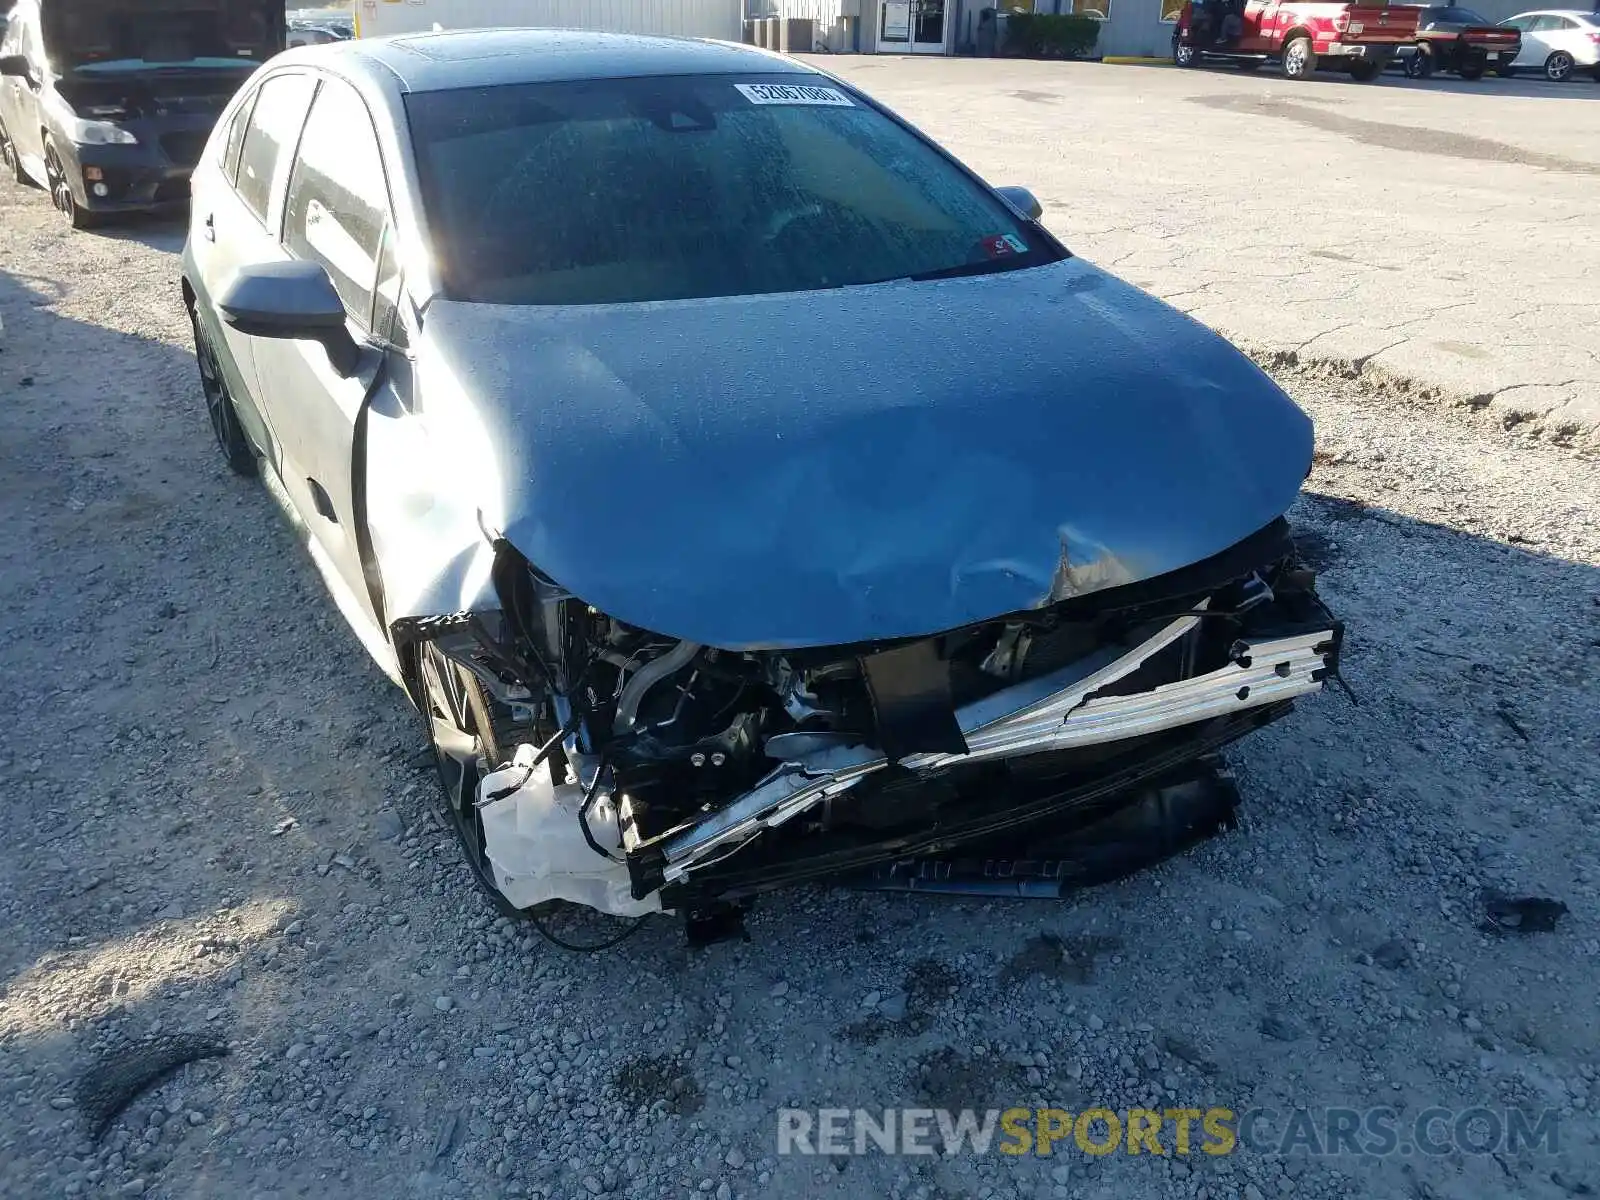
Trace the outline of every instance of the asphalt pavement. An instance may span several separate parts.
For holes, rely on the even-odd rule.
[[[1301,84],[1264,72],[1005,60],[833,56],[814,60],[863,88],[949,147],[993,183],[1029,185],[1044,205],[1046,224],[1076,252],[1163,297],[1267,359],[1326,366],[1488,409],[1506,424],[1578,444],[1600,444],[1600,82],[1585,79],[1559,85],[1528,79],[1407,81],[1397,76],[1366,85],[1332,74]]]

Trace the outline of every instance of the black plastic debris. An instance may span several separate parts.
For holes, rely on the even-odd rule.
[[[76,1090],[76,1102],[92,1138],[99,1140],[117,1116],[140,1094],[190,1062],[228,1055],[229,1049],[225,1040],[205,1034],[174,1034],[143,1043],[120,1046],[106,1052],[81,1075]]]
[[[1496,710],[1496,714],[1502,722],[1524,742],[1531,742],[1532,738],[1526,729],[1508,707],[1502,705]]]
[[[1480,895],[1486,918],[1479,928],[1484,932],[1498,934],[1554,933],[1558,919],[1569,911],[1568,906],[1561,901],[1540,897],[1512,897],[1491,889],[1485,889]]]
[[[694,948],[701,948],[725,941],[751,941],[745,925],[745,917],[749,909],[749,904],[720,903],[686,910],[684,916],[684,928],[688,944]]]
[[[453,1108],[447,1111],[436,1134],[432,1148],[430,1161],[436,1162],[448,1155],[454,1146],[460,1123],[460,1111]]]
[[[1378,966],[1388,970],[1398,970],[1408,965],[1411,957],[1409,947],[1403,939],[1395,938],[1384,942],[1372,951],[1371,957]]]
[[[1291,1019],[1280,1014],[1270,1013],[1262,1017],[1259,1024],[1259,1030],[1262,1035],[1273,1040],[1287,1043],[1298,1040],[1302,1035],[1303,1031],[1299,1025]]]

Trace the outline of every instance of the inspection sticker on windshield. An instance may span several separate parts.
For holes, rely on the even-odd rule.
[[[833,88],[808,85],[776,84],[735,84],[734,87],[752,103],[760,105],[807,105],[853,107],[853,102],[842,92]]]
[[[984,238],[981,243],[986,254],[991,258],[1003,257],[1014,254],[1024,254],[1029,251],[1025,242],[1015,234],[1001,234]]]

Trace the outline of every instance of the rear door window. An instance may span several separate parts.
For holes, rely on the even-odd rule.
[[[244,98],[230,122],[227,138],[224,145],[221,163],[224,174],[230,183],[236,182],[241,147],[256,98],[255,93]]]
[[[311,75],[297,73],[273,76],[261,86],[243,139],[237,177],[238,194],[258,217],[266,222],[275,174],[286,147],[291,147],[298,136],[315,88],[315,80]]]
[[[381,154],[368,110],[357,92],[341,79],[327,79],[319,90],[307,121],[289,182],[284,237],[285,244],[296,257],[318,262],[327,269],[349,313],[365,326],[370,322],[379,255],[388,218],[388,194]]]

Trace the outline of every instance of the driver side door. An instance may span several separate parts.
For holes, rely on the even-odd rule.
[[[380,260],[392,275],[392,256],[385,253],[392,220],[387,177],[371,115],[359,93],[346,81],[325,75],[315,94],[286,182],[281,238],[268,261],[310,260],[325,268],[344,306],[347,331],[363,351],[357,370],[341,377],[321,344],[308,340],[255,338],[255,369],[284,454],[280,480],[306,525],[313,553],[348,618],[375,631],[381,622],[364,567],[365,516],[358,455],[364,411],[389,349],[388,309],[378,295],[392,290],[378,279]],[[374,309],[380,314],[375,333]]]
[[[1243,6],[1241,35],[1238,44],[1239,50],[1254,53],[1272,52],[1279,4],[1278,0],[1248,0]]]

